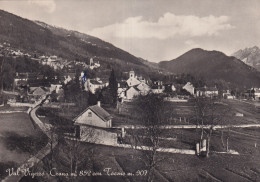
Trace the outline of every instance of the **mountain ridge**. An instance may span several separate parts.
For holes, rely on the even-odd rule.
[[[188,73],[192,75],[197,77],[201,77],[209,81],[218,80],[223,80],[228,83],[233,83],[239,86],[245,86],[249,87],[254,86],[260,86],[260,74],[257,70],[247,65],[240,60],[234,57],[230,57],[219,51],[207,51],[200,48],[195,48],[183,54],[175,59],[168,61],[163,61],[159,63],[159,66],[168,70],[176,74]]]
[[[233,53],[232,56],[236,57],[236,58],[241,60],[242,61],[246,64],[257,69],[259,72],[260,70],[260,49],[256,46],[252,46],[254,47],[244,48],[246,49],[241,49]]]
[[[96,56],[113,58],[139,65],[143,65],[140,59],[129,53],[117,47],[98,38],[72,30],[67,30],[63,28],[50,25],[46,23],[38,21],[32,21],[2,10],[0,10],[0,24],[1,28],[0,33],[0,41],[4,42],[8,42],[18,48],[26,49],[32,52],[37,51],[40,53],[45,53],[52,54],[68,58],[74,58],[76,57],[80,60],[91,57]]]

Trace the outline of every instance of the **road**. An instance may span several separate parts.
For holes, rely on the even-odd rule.
[[[239,124],[235,125],[202,125],[164,125],[160,127],[163,129],[192,129],[201,128],[208,129],[213,128],[213,130],[227,128],[247,128],[254,127],[259,128],[260,126],[260,124]],[[127,129],[142,129],[146,128],[145,126],[137,125],[119,125],[121,126],[112,127],[118,129],[124,128]]]

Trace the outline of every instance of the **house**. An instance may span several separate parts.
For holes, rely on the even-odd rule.
[[[164,89],[165,91],[165,86],[164,86],[162,81],[154,81],[154,83],[151,88],[151,92],[157,94],[163,93]]]
[[[41,96],[47,93],[49,91],[43,87],[36,87],[38,88],[34,88],[30,91],[30,95],[31,94],[35,96]]]
[[[138,90],[139,90],[141,95],[147,95],[150,91],[151,89],[150,88],[146,83],[142,82],[140,84],[136,86]]]
[[[260,100],[260,88],[251,88],[250,92],[252,96],[255,100]]]
[[[72,73],[64,73],[63,75],[64,79],[64,83],[66,84],[72,80],[73,79],[75,79],[76,73],[70,72]]]
[[[165,89],[166,88],[162,85],[153,85],[151,88],[151,92],[155,94],[159,94],[163,93],[163,92]]]
[[[196,96],[200,97],[199,96],[211,97],[218,96],[218,91],[216,87],[209,87],[205,86],[201,88],[197,88],[196,91]]]
[[[101,107],[100,102],[97,103],[99,104],[92,106],[89,107],[80,114],[74,119],[75,131],[76,137],[80,139],[81,141],[93,143],[102,144],[116,145],[117,143],[118,138],[118,134],[116,133],[112,127],[112,118],[110,114]]]
[[[254,92],[255,98],[256,100],[260,100],[260,88],[256,88],[258,89],[255,89],[255,94]]]
[[[30,91],[28,95],[31,99],[35,100],[36,98],[36,100],[40,98],[48,93],[48,90],[46,88],[42,87],[30,87]]]
[[[118,82],[118,87],[117,94],[118,92],[118,97],[121,98],[125,99],[126,97],[126,91],[128,88],[127,83],[124,81],[120,82]]]
[[[235,96],[231,95],[230,91],[228,90],[222,92],[224,93],[222,94],[224,99],[235,99]]]
[[[183,90],[184,89],[192,95],[196,94],[195,93],[195,87],[189,82],[188,82],[183,86]]]
[[[28,80],[28,74],[26,73],[16,73],[16,75],[14,79],[14,84],[15,88],[17,86],[23,85],[26,85]]]
[[[100,66],[100,65],[99,61],[94,63],[94,62],[93,58],[90,58],[90,62],[89,67],[92,71],[94,68],[99,68]]]
[[[174,93],[176,90],[176,89],[174,85],[172,83],[171,88],[171,89]]]
[[[94,79],[87,79],[84,84],[84,88],[86,91],[90,91],[92,94],[96,94],[95,93],[97,89],[101,89],[105,87],[106,85],[107,84],[103,84],[101,81],[98,81]]]
[[[112,118],[110,114],[105,110],[101,107],[100,102],[97,103],[99,104],[92,106],[90,106],[86,109],[73,120],[75,125],[85,125],[98,127],[103,128],[111,128],[112,126]]]
[[[51,84],[50,91],[50,93],[54,91],[57,93],[59,92],[59,91],[62,87],[62,85],[60,84]]]
[[[140,92],[136,86],[134,87],[130,87],[130,88],[126,90],[126,98],[130,100],[139,95],[140,95]]]

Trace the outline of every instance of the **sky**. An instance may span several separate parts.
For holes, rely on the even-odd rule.
[[[247,47],[260,46],[260,0],[0,0],[0,9],[4,10],[28,19],[42,21],[48,24],[57,26],[95,36],[116,46],[138,57],[154,62],[173,59],[194,48],[202,48],[208,50],[217,50],[229,55],[236,51]]]

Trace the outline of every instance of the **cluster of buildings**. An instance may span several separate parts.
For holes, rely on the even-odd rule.
[[[51,67],[55,70],[70,69],[75,69],[75,66],[79,66],[85,68],[89,66],[86,63],[82,62],[78,62],[74,60],[75,61],[69,61],[69,60],[58,57],[56,55],[48,56],[43,55],[36,58],[31,58],[31,59],[36,61],[43,65],[47,65]]]
[[[69,61],[65,59],[63,59],[54,55],[52,56],[48,56],[42,55],[44,56],[40,56],[37,58],[32,58],[30,59],[38,61],[40,64],[44,65],[48,65],[54,69],[55,70],[67,68],[65,69],[73,69],[76,67],[74,66],[79,66],[85,69],[88,68],[92,70],[101,66],[99,62],[100,61],[94,61],[94,59],[92,58],[90,58],[90,63],[89,65],[84,62],[80,62],[73,60],[75,61]]]
[[[155,81],[151,83],[150,81],[144,79],[144,78],[136,76],[134,71],[130,71],[129,73],[129,77],[126,81],[122,81],[118,83],[118,97],[123,99],[130,100],[139,95],[145,95],[149,93],[160,94],[164,93],[165,90],[172,92],[177,92],[177,86],[180,87],[180,86],[176,84],[176,86],[172,83],[165,83],[164,85],[163,81]],[[190,95],[197,97],[205,96],[206,97],[214,97],[218,96],[218,89],[215,87],[209,87],[205,86],[200,88],[195,88],[192,83],[188,82],[184,85],[182,85],[180,89],[184,90]]]
[[[39,100],[42,96],[53,92],[59,95],[63,93],[62,85],[68,83],[76,77],[76,73],[72,72],[70,73],[63,73],[63,74],[59,76],[55,76],[51,79],[47,76],[45,76],[39,73],[16,73],[14,80],[13,86],[13,90],[15,90],[19,92],[18,96],[16,100],[18,102],[27,102],[31,103],[36,101]]]
[[[260,88],[250,88],[252,89],[248,89],[244,94],[246,99],[250,99],[251,98],[255,100],[258,100],[259,102],[260,98]]]
[[[18,49],[12,48],[10,44],[6,42],[2,43],[0,43],[0,49],[1,53],[3,50],[6,54],[6,56],[12,57],[14,58],[24,56],[31,57],[31,55],[27,53],[25,53]]]
[[[21,50],[10,47],[12,46],[8,43],[4,42],[5,43],[0,44],[0,50],[3,50],[6,54],[6,56],[9,56],[14,58],[19,57],[26,56],[30,58],[30,59],[38,62],[43,65],[47,65],[51,67],[55,70],[61,70],[65,68],[68,69],[73,69],[76,67],[74,66],[79,66],[83,68],[88,68],[94,70],[92,69],[98,68],[101,66],[99,62],[100,61],[94,61],[94,59],[92,58],[90,58],[90,63],[89,65],[84,62],[72,61],[65,59],[62,58],[55,55],[47,56],[48,55],[37,56],[36,54],[32,55],[28,53],[25,53]]]
[[[85,66],[86,67],[87,67],[92,70],[96,68],[99,68],[101,66],[99,62],[100,61],[94,62],[94,59],[92,58],[90,58],[90,64]]]

